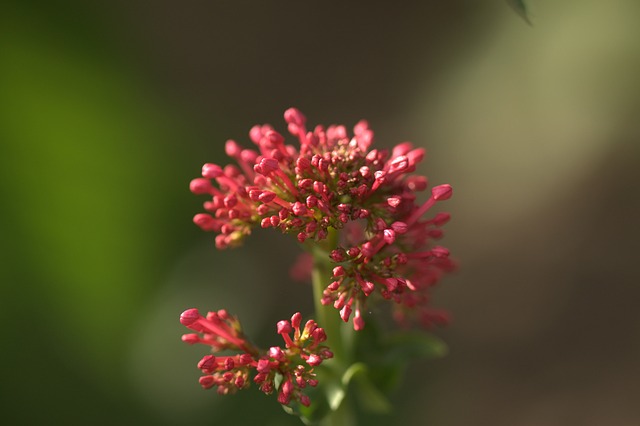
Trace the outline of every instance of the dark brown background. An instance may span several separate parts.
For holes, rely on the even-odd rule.
[[[640,7],[635,0],[595,1],[530,0],[534,27],[529,27],[502,1],[340,2],[336,1],[204,2],[139,1],[67,2],[8,1],[0,12],[0,116],[3,259],[2,272],[2,417],[10,424],[298,424],[272,401],[254,390],[225,399],[198,389],[196,364],[204,349],[183,346],[177,316],[184,308],[216,309],[224,307],[240,316],[248,332],[264,345],[277,342],[273,324],[296,310],[311,313],[310,288],[290,281],[286,272],[298,249],[293,242],[276,233],[259,232],[241,249],[216,253],[211,236],[201,234],[190,222],[201,201],[187,192],[188,183],[205,161],[223,162],[223,142],[229,137],[246,144],[249,127],[267,121],[282,129],[282,112],[291,105],[301,108],[311,123],[353,123],[367,117],[383,147],[409,139],[429,150],[422,171],[435,183],[452,183],[456,195],[444,207],[453,214],[444,242],[461,262],[460,272],[442,281],[435,303],[452,310],[454,324],[439,333],[450,345],[451,354],[443,360],[414,363],[394,399],[395,413],[366,420],[370,424],[491,425],[631,425],[639,423],[640,337],[638,257],[640,233],[639,136]]]

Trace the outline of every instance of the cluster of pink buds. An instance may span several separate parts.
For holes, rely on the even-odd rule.
[[[428,247],[431,240],[442,237],[441,226],[449,220],[449,213],[439,213],[429,220],[417,220],[436,202],[448,199],[452,192],[449,184],[433,187],[431,197],[421,205],[414,204],[415,195],[407,188],[397,188],[396,196],[387,197],[388,208],[386,212],[377,209],[378,215],[371,223],[363,236],[361,228],[356,227],[345,234],[345,247],[340,246],[331,252],[330,258],[339,265],[333,268],[333,281],[325,288],[321,302],[326,305],[331,304],[340,311],[341,317],[346,323],[354,312],[353,325],[356,330],[362,329],[364,322],[361,313],[367,299],[375,293],[385,299],[395,301],[394,317],[400,323],[406,323],[410,315],[428,329],[433,325],[442,325],[448,323],[448,316],[446,312],[429,308],[429,289],[436,284],[443,273],[450,271],[455,267],[446,248],[439,246]]]
[[[316,386],[318,382],[315,378],[314,368],[333,355],[326,346],[321,345],[326,339],[326,333],[312,320],[307,321],[301,331],[302,314],[297,313],[292,316],[291,321],[281,320],[277,325],[277,331],[284,339],[284,348],[275,346],[266,351],[261,351],[248,341],[243,334],[239,321],[225,311],[209,312],[205,318],[195,309],[188,309],[181,314],[179,322],[196,333],[182,335],[182,340],[191,344],[200,343],[210,346],[214,354],[223,350],[240,351],[236,354],[219,356],[212,354],[204,356],[197,365],[203,374],[198,380],[204,389],[216,387],[219,394],[233,393],[250,385],[251,376],[254,372],[253,380],[265,394],[270,394],[277,389],[279,402],[284,405],[296,400],[307,407],[310,403],[309,397],[301,391],[307,386]]]
[[[333,272],[334,280],[327,284],[322,302],[336,307],[345,323],[352,318],[356,331],[364,326],[362,313],[371,297],[396,301],[394,313],[398,321],[416,320],[427,326],[446,322],[446,314],[429,308],[429,290],[438,280],[441,275],[455,267],[447,249],[433,245],[432,241],[442,236],[441,226],[449,220],[449,214],[439,213],[428,219],[422,218],[437,202],[449,199],[453,193],[450,185],[434,186],[426,202],[418,202],[417,193],[428,188],[427,178],[413,173],[425,154],[424,148],[415,148],[407,141],[390,150],[369,149],[375,136],[365,120],[356,123],[351,137],[343,125],[319,126],[308,132],[304,115],[293,107],[284,113],[289,132],[298,139],[299,147],[287,144],[284,137],[269,125],[255,125],[248,134],[255,147],[246,150],[233,140],[226,141],[226,151],[238,164],[223,167],[208,163],[203,166],[201,178],[194,179],[190,186],[192,193],[211,196],[204,204],[205,213],[196,214],[193,221],[204,230],[217,233],[215,240],[219,249],[238,245],[254,226],[279,229],[285,233],[294,234],[300,242],[324,240],[333,230],[341,230],[339,246],[331,248],[330,257],[337,265]]]

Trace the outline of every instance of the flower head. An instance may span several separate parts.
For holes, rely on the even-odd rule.
[[[300,313],[293,314],[291,321],[280,321],[277,325],[277,332],[282,335],[285,344],[283,348],[275,346],[266,351],[260,350],[248,341],[242,332],[239,321],[225,311],[209,312],[205,318],[195,309],[188,309],[181,314],[180,319],[182,324],[196,333],[182,335],[182,340],[191,344],[200,343],[210,346],[213,353],[205,356],[197,364],[203,374],[198,381],[204,389],[216,388],[219,394],[234,393],[238,390],[248,387],[252,379],[264,393],[269,394],[277,390],[279,403],[286,405],[295,400],[308,407],[310,400],[302,391],[307,386],[317,386],[314,368],[333,355],[327,347],[321,344],[327,339],[324,331],[312,320],[307,321],[303,329],[300,328],[302,317]],[[232,355],[213,355],[223,350],[240,352]],[[280,385],[276,387],[276,378],[281,379]]]
[[[432,244],[442,236],[441,226],[448,221],[449,215],[443,212],[423,220],[434,204],[452,197],[451,185],[433,186],[429,199],[419,203],[417,193],[428,188],[428,178],[414,174],[426,151],[406,141],[389,150],[370,149],[375,135],[364,119],[355,125],[351,137],[343,125],[317,126],[308,132],[304,115],[295,108],[289,108],[284,115],[288,130],[298,141],[298,146],[288,145],[284,137],[269,125],[256,125],[248,132],[254,148],[246,150],[233,140],[226,141],[226,151],[238,164],[222,167],[215,164],[204,164],[201,178],[194,179],[190,186],[192,192],[211,196],[204,204],[205,213],[196,214],[193,221],[204,230],[216,232],[216,246],[221,249],[239,245],[255,226],[278,229],[284,233],[292,234],[301,242],[326,240],[330,233],[342,230],[338,247],[331,247],[327,254],[336,265],[333,281],[327,284],[321,303],[334,305],[343,321],[352,320],[356,331],[364,327],[363,310],[371,298],[386,299],[395,301],[395,318],[403,323],[412,317],[427,326],[444,322],[447,316],[429,308],[429,290],[445,272],[454,268],[447,249]]]

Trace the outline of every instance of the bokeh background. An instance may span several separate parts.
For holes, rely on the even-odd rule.
[[[199,389],[195,365],[205,349],[182,344],[178,315],[184,308],[227,309],[239,315],[249,333],[265,346],[279,341],[273,324],[296,310],[311,313],[310,288],[290,280],[287,269],[299,251],[293,242],[275,233],[259,232],[237,251],[215,252],[211,235],[201,233],[190,221],[202,201],[188,192],[188,183],[204,162],[223,162],[223,142],[230,137],[246,144],[250,125],[269,122],[283,129],[282,112],[291,105],[303,109],[311,123],[353,123],[367,117],[383,147],[409,139],[429,151],[422,169],[434,183],[452,183],[456,195],[445,207],[453,216],[444,242],[460,260],[462,269],[439,287],[435,303],[453,311],[454,323],[439,333],[452,350],[443,360],[414,363],[394,399],[395,413],[369,418],[369,424],[464,425],[640,425],[640,295],[638,265],[640,233],[640,3],[636,0],[530,0],[533,27],[528,26],[502,0],[390,1],[155,1],[5,0],[0,7],[0,226],[2,243],[0,413],[3,424],[237,424],[296,425],[273,400],[254,390],[223,398]]]

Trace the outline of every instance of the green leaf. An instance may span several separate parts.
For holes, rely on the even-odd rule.
[[[524,0],[507,0],[508,3],[512,8],[519,15],[530,25],[532,25],[529,15],[527,6]]]
[[[404,375],[407,364],[402,362],[394,362],[396,363],[377,364],[372,367],[369,373],[369,378],[381,392],[388,394],[398,387]]]
[[[334,411],[337,410],[344,399],[346,395],[346,390],[342,385],[335,383],[331,382],[327,383],[326,390],[327,399],[330,409]]]
[[[287,405],[281,405],[283,409],[286,413],[290,415],[294,415],[298,416],[301,414],[297,412],[293,409],[293,408]]]
[[[363,362],[358,362],[351,365],[345,372],[342,377],[341,381],[344,387],[347,388],[354,377],[359,374],[365,374],[367,371],[367,367]]]
[[[283,375],[279,373],[276,373],[274,377],[274,381],[275,389],[279,389],[283,379]]]
[[[363,408],[367,411],[380,414],[390,412],[393,407],[385,395],[374,384],[369,377],[369,368],[363,363],[359,362],[351,365],[343,375],[342,382],[345,388],[349,385],[351,381],[354,381],[358,390],[355,394],[358,396]]]

